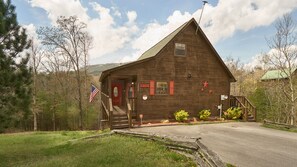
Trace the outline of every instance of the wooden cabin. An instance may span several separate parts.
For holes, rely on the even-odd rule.
[[[142,120],[147,122],[159,120],[175,119],[173,113],[183,108],[189,113],[191,118],[198,117],[198,112],[204,109],[210,109],[212,116],[219,116],[218,105],[222,102],[224,110],[230,107],[230,98],[221,102],[221,95],[230,96],[230,82],[235,82],[235,79],[195,20],[194,18],[182,25],[151,48],[141,55],[137,61],[130,63],[104,71],[100,78],[102,94],[101,92],[103,111],[103,118],[109,121],[110,125],[115,125],[111,128],[117,128],[116,123],[128,120],[129,125],[134,124]]]

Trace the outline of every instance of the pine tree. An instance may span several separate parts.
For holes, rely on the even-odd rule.
[[[30,108],[31,96],[30,88],[31,80],[31,69],[27,65],[29,58],[29,54],[24,54],[26,53],[22,52],[30,47],[30,41],[27,40],[27,36],[25,31],[22,27],[18,25],[17,18],[15,11],[15,6],[12,5],[10,0],[0,0],[0,132],[7,128],[16,126],[23,120],[28,116]]]

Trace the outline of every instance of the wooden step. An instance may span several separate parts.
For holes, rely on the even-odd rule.
[[[112,123],[111,128],[114,129],[122,129],[129,128],[129,124],[128,117],[124,111],[117,106],[114,106],[115,111],[114,111],[113,115],[113,119],[111,125]]]
[[[113,114],[116,115],[124,115],[127,113],[125,111],[118,106],[114,106],[114,108],[113,106],[114,110]]]
[[[127,115],[113,115],[113,118],[118,119],[127,119]]]
[[[113,119],[112,124],[128,124],[128,119],[126,120],[114,120]]]
[[[129,128],[129,125],[127,124],[121,124],[119,125],[112,125],[112,129],[124,129]]]

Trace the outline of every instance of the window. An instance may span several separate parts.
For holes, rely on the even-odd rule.
[[[175,56],[185,56],[186,54],[186,45],[184,44],[179,43],[175,43]]]
[[[166,82],[156,82],[156,94],[163,95],[164,94],[168,94],[168,83]]]

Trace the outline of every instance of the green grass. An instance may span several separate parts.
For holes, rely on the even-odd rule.
[[[44,166],[64,166],[111,166],[115,167],[119,166],[146,166],[150,167],[167,166],[195,166],[192,160],[182,155],[176,153],[169,150],[163,145],[155,142],[142,140],[142,139],[114,135],[97,138],[82,140],[71,140],[95,134],[98,132],[84,131],[81,132],[40,132],[34,133],[12,134],[0,135],[0,166]]]
[[[297,133],[297,128],[287,128],[280,125],[272,125],[268,124],[264,124],[261,126],[268,128],[280,130],[285,131]]]

